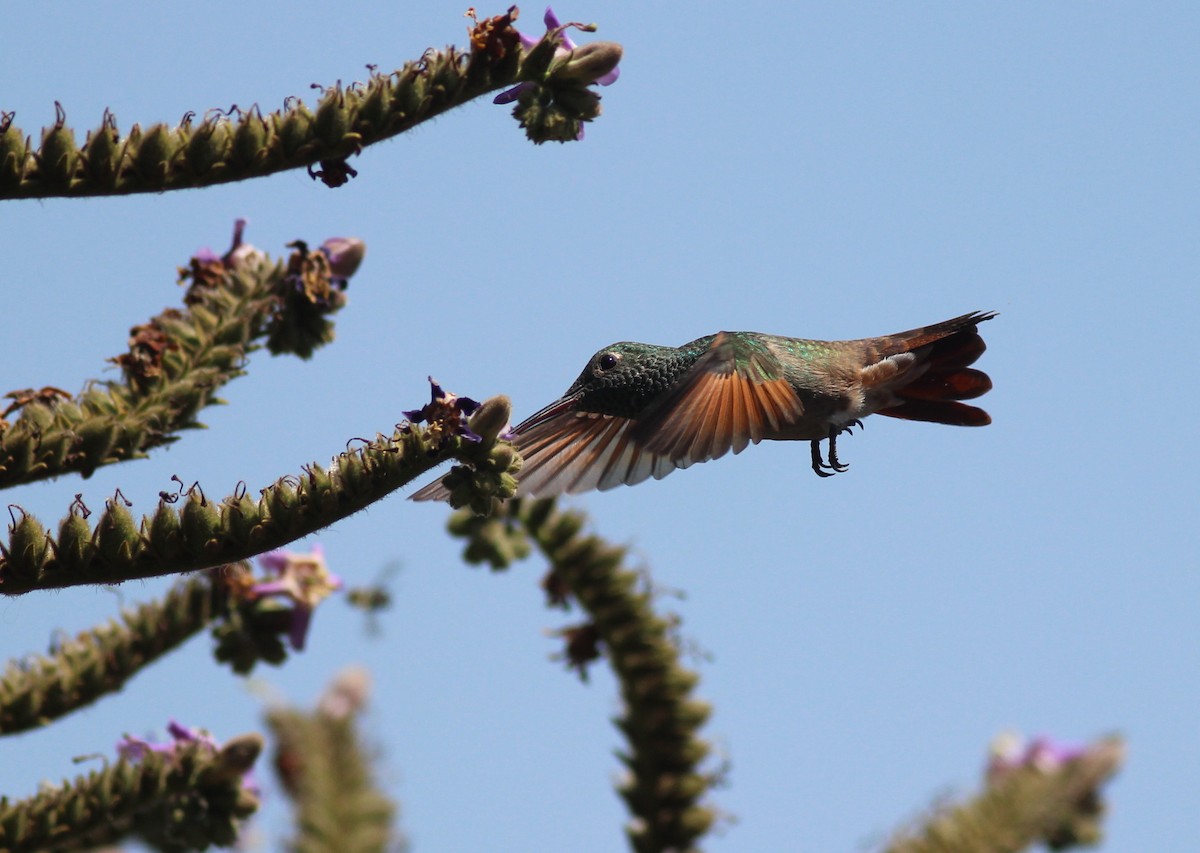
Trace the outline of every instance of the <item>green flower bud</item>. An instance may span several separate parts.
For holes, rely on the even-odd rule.
[[[711,716],[712,706],[702,701],[689,699],[680,703],[677,709],[676,718],[679,724],[693,730],[701,727]]]
[[[38,432],[45,432],[54,424],[54,411],[50,406],[43,402],[36,400],[27,405],[22,409],[21,420],[29,424]]]
[[[477,539],[471,541],[464,549],[463,554],[463,558],[465,562],[471,565],[477,565],[487,562],[494,566],[496,565],[494,549],[490,543]]]
[[[407,63],[394,87],[394,98],[395,104],[399,111],[401,119],[409,118],[418,113],[424,108],[427,97],[427,88],[426,79],[414,64]]]
[[[97,524],[95,534],[95,542],[98,555],[108,564],[124,564],[131,561],[140,544],[140,537],[137,525],[122,499],[118,497],[106,502],[106,507]]]
[[[4,435],[0,445],[4,456],[3,466],[6,471],[21,472],[28,472],[33,464],[34,448],[29,429],[20,428],[22,423],[18,422],[17,426],[9,429]]]
[[[77,826],[89,816],[87,811],[86,802],[86,798],[82,796],[74,796],[68,798],[63,815],[63,825],[68,828]]]
[[[76,440],[76,436],[63,430],[53,430],[44,434],[37,447],[37,463],[31,471],[55,471],[60,470],[67,458],[68,452]]]
[[[501,508],[501,502],[492,496],[481,494],[476,492],[471,498],[468,504],[469,508],[479,517],[489,518],[496,514]]]
[[[21,515],[20,519],[10,526],[9,548],[0,547],[6,559],[5,572],[10,574],[15,578],[34,580],[40,576],[45,562],[48,546],[48,540],[44,529],[39,521],[34,517],[17,508]]]
[[[271,126],[263,119],[257,105],[243,114],[234,132],[233,155],[236,161],[246,169],[259,169],[270,155]]]
[[[570,82],[586,85],[600,80],[613,72],[617,67],[622,57],[622,48],[620,44],[601,41],[583,45],[572,50],[563,62],[552,69],[548,77],[549,82]]]
[[[469,429],[480,437],[485,446],[494,443],[499,435],[509,425],[511,416],[511,401],[506,395],[498,395],[483,402],[480,406],[468,420]]]
[[[297,488],[285,477],[267,489],[264,495],[267,501],[269,518],[274,522],[286,528],[290,526],[292,518],[299,504],[300,497]]]
[[[390,95],[387,79],[377,74],[373,74],[368,85],[367,92],[360,105],[356,125],[365,132],[374,135],[378,135],[384,133],[386,129],[384,125],[389,115],[389,101]]]
[[[72,511],[60,523],[58,537],[54,549],[59,569],[65,573],[86,573],[94,554],[94,548],[92,544],[92,531],[86,519]]]
[[[185,148],[185,162],[189,173],[197,177],[202,177],[219,167],[223,167],[223,161],[231,144],[232,133],[229,121],[222,117],[207,118],[192,134]]]
[[[56,102],[56,122],[52,127],[43,129],[42,143],[37,158],[43,178],[49,183],[61,186],[68,186],[74,176],[79,157],[79,152],[75,142],[73,129],[65,126],[65,113],[61,105]]]
[[[351,115],[347,105],[347,92],[339,86],[328,90],[317,108],[313,126],[313,131],[318,141],[328,149],[338,149],[349,132]]]
[[[163,500],[159,504],[146,533],[149,548],[156,557],[165,562],[171,562],[177,559],[182,549],[182,529],[179,515],[173,507]]]
[[[305,467],[308,483],[308,494],[314,498],[319,499],[333,491],[334,487],[328,471],[321,466],[314,463]]]
[[[172,167],[172,163],[179,148],[179,139],[164,123],[155,124],[136,144],[133,143],[134,135],[131,130],[130,138],[135,172],[147,183],[158,186],[163,184]]]
[[[536,500],[531,503],[526,502],[525,515],[525,525],[531,533],[536,534],[543,526],[554,510],[555,502],[554,498],[544,498]]]
[[[513,474],[520,471],[523,461],[513,446],[500,444],[496,446],[490,453],[488,462],[491,469],[496,472]]]
[[[200,556],[204,554],[208,543],[217,537],[221,524],[219,512],[203,495],[197,487],[190,493],[181,513],[181,526],[184,548],[189,556]]]
[[[496,496],[501,499],[511,498],[515,494],[518,487],[518,480],[511,474],[506,472],[499,475]]]
[[[687,833],[689,837],[698,837],[706,834],[717,818],[712,809],[693,805],[685,810],[679,821],[681,831]]]
[[[255,528],[261,524],[261,513],[258,503],[243,493],[240,498],[232,498],[226,499],[224,516],[230,540],[237,545],[241,546],[249,543]]]
[[[249,733],[230,739],[221,748],[213,764],[205,769],[198,780],[201,786],[229,786],[240,785],[241,779],[253,766],[264,746],[263,738],[259,734]]]
[[[107,461],[116,439],[117,429],[116,424],[93,419],[83,422],[76,431],[77,436],[73,449],[80,462],[81,472],[84,477],[90,476],[96,468]]]
[[[26,164],[28,160],[28,144],[20,129],[14,126],[14,112],[0,113],[0,187],[14,186],[20,183],[25,173]]]
[[[311,128],[313,121],[313,115],[301,101],[297,101],[296,105],[284,115],[277,127],[279,141],[285,158],[292,158],[304,147],[311,144]]]
[[[473,514],[459,511],[452,514],[447,522],[447,529],[450,534],[454,536],[463,537],[469,536],[477,523]]]
[[[573,514],[564,514],[559,517],[552,530],[548,531],[547,551],[556,551],[572,539],[582,530],[583,520],[580,516]]]
[[[95,130],[89,132],[84,146],[81,152],[84,170],[89,179],[101,186],[112,188],[120,174],[121,165],[126,147],[120,144],[120,135],[116,127],[115,118],[106,110],[101,126]]]

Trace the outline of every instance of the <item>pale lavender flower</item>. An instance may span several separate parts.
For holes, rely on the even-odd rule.
[[[502,92],[494,98],[493,103],[503,105],[515,101],[525,92],[538,86],[534,81],[524,81]],[[555,47],[555,59],[566,57],[579,47],[568,35],[565,28],[559,34],[560,43]],[[563,27],[552,8],[547,6],[544,16],[545,32],[550,33]],[[619,78],[619,67],[614,68],[591,81],[603,86],[609,86]],[[527,51],[535,46],[541,39],[518,33],[522,47]]]
[[[172,738],[170,742],[159,743],[129,735],[121,739],[117,744],[118,757],[131,762],[141,761],[148,753],[158,753],[171,758],[183,747],[195,743],[214,756],[223,748],[211,735],[200,729],[191,728],[183,725],[172,718],[168,720],[167,731]],[[260,796],[261,790],[252,767],[241,773],[241,785],[243,789],[256,796]]]
[[[326,256],[329,261],[331,275],[331,284],[345,291],[349,278],[354,275],[364,258],[366,246],[362,240],[355,238],[334,237],[324,241],[319,249]]]
[[[1046,736],[1039,736],[1029,741],[1014,732],[1005,732],[996,737],[991,744],[986,772],[986,780],[993,784],[1024,768],[1031,768],[1043,773],[1052,773],[1087,753],[1087,746],[1058,742]]]
[[[296,651],[303,650],[314,610],[318,603],[343,587],[342,579],[329,571],[324,559],[323,547],[317,544],[309,554],[289,552],[281,549],[261,555],[259,561],[263,568],[276,575],[276,579],[255,584],[245,593],[249,600],[277,596],[290,599],[293,605],[289,630],[289,641]]]
[[[244,242],[243,237],[247,221],[243,218],[238,218],[235,222],[233,238],[230,249],[221,258],[223,265],[228,269],[234,269],[252,260],[259,260],[265,257],[264,253],[249,243]]]
[[[118,742],[117,747],[118,756],[130,761],[137,761],[149,753],[158,753],[168,755],[174,754],[180,745],[193,743],[200,744],[215,753],[219,748],[219,744],[206,732],[184,726],[171,718],[168,723],[167,730],[172,739],[171,742],[157,743],[133,736],[127,735]]]
[[[210,247],[204,247],[198,250],[193,257],[193,263],[204,265],[220,264],[226,269],[234,269],[251,259],[260,259],[265,257],[264,253],[249,243],[244,242],[244,232],[248,221],[242,217],[235,220],[231,246],[224,255],[218,256]]]
[[[318,712],[334,719],[347,719],[362,710],[370,696],[372,679],[369,670],[361,666],[349,666],[340,671],[323,693],[318,701],[317,708]]]

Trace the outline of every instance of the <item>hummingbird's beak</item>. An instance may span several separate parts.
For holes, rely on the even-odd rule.
[[[576,394],[561,398],[538,411],[516,426],[512,431],[518,435],[525,431],[548,421],[566,412],[573,411],[582,394]]]

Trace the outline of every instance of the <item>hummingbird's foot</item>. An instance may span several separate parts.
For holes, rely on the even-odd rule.
[[[848,470],[848,465],[841,463],[837,456],[836,445],[837,436],[843,431],[849,432],[849,424],[839,429],[831,427],[828,436],[829,445],[828,462],[822,459],[820,449],[819,439],[810,442],[812,465],[814,472],[821,477],[828,477]],[[862,422],[852,421],[851,424],[857,423],[860,428]]]
[[[835,430],[831,428],[829,436],[828,466],[833,472],[840,473],[848,470],[848,465],[840,463],[837,456],[836,445],[836,440],[838,435],[843,430]],[[847,429],[848,425],[842,429]],[[861,421],[859,425],[861,428]]]
[[[824,463],[821,454],[819,440],[812,440],[810,443],[812,466],[813,471],[821,478],[833,476],[833,474],[822,469],[830,467]]]
[[[858,419],[854,419],[842,426],[838,433],[844,432],[848,434],[852,434],[852,427],[864,428],[862,421]]]

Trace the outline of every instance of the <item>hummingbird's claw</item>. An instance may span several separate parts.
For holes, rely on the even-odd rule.
[[[836,444],[837,437],[842,431],[850,433],[850,426],[855,425],[862,427],[861,421],[854,420],[839,429],[831,427],[828,435],[829,447],[827,462],[821,456],[819,440],[812,440],[810,443],[812,464],[813,471],[820,477],[828,477],[836,473],[841,473],[848,470],[848,465],[840,462],[837,455]]]
[[[841,463],[837,457],[836,444],[837,435],[841,432],[830,429],[829,439],[828,467],[838,473],[844,472],[848,469],[848,465]]]
[[[810,443],[812,466],[813,471],[821,478],[833,476],[833,474],[821,469],[829,467],[824,462],[821,456],[819,440],[812,440]]]

